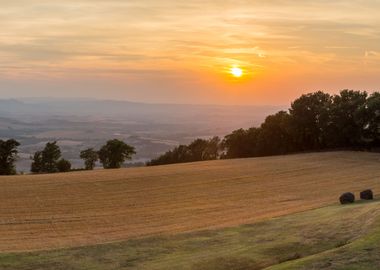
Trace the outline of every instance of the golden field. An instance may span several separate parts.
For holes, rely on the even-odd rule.
[[[224,160],[164,166],[114,170],[102,170],[46,175],[33,175],[0,177],[0,252],[12,252],[51,249],[104,243],[157,234],[169,234],[252,223],[269,218],[319,207],[335,203],[342,192],[349,191],[357,192],[367,188],[373,188],[375,192],[380,190],[380,154],[357,152],[330,152],[246,159]]]

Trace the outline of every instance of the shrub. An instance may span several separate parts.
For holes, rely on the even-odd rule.
[[[69,172],[71,169],[71,164],[68,160],[62,159],[60,159],[57,163],[56,165],[59,172]]]

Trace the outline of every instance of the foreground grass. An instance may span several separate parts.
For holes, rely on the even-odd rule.
[[[267,267],[271,270],[286,269],[378,269],[380,261],[378,255],[380,251],[380,217],[380,201],[374,201],[345,206],[335,205],[305,212],[272,219],[254,224],[230,228],[175,235],[171,236],[153,237],[127,241],[119,243],[52,251],[0,255],[0,269],[19,270],[35,270],[42,269],[46,270],[107,269],[185,269],[194,270],[213,269],[218,270],[263,269]]]
[[[372,227],[366,234],[356,237],[355,241],[350,241],[345,245],[339,248],[333,249],[297,260],[291,261],[268,268],[268,270],[287,270],[300,269],[304,270],[309,269],[349,270],[376,270],[380,269],[380,220],[377,216],[379,215],[379,209],[371,209],[372,213],[372,219],[367,216],[358,217],[361,219],[364,228],[369,222],[373,222]]]

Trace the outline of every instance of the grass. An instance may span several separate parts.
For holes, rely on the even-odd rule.
[[[376,209],[371,209],[373,218],[365,217],[361,217],[355,222],[361,222],[365,226],[368,222],[372,222],[371,229],[364,234],[360,234],[355,237],[354,241],[349,241],[345,244],[334,249],[327,250],[323,252],[297,260],[281,264],[268,268],[268,270],[287,270],[300,269],[304,270],[311,269],[347,270],[377,270],[380,266],[380,218],[378,217],[380,209],[380,205],[378,205]]]
[[[209,238],[201,233],[196,240],[189,242],[183,257],[172,251],[176,249],[176,240],[170,245],[163,244],[168,240],[163,236],[205,230],[214,230],[259,222],[271,218],[316,208],[336,202],[339,195],[345,191],[357,192],[363,189],[370,188],[380,190],[379,154],[354,152],[333,152],[235,160],[226,160],[145,168],[71,173],[50,175],[30,175],[0,178],[0,252],[17,252],[56,249],[101,244],[153,236],[162,253],[167,255],[161,258],[177,261],[177,255],[185,262],[189,249],[198,250],[203,254],[213,250],[214,246],[208,246],[205,251],[203,240],[218,241],[218,234]],[[237,264],[257,264],[257,259],[245,261],[248,243],[244,244],[240,241],[249,241],[254,233],[261,234],[255,227],[243,227],[227,230],[231,237],[229,244],[236,244],[226,253],[220,253],[220,258],[215,258],[215,263],[225,259],[227,264],[238,258]],[[142,253],[149,255],[144,260],[149,262],[151,244],[150,240],[130,240],[138,246],[146,241],[146,249],[139,251],[139,247],[130,248],[128,254],[138,253],[136,258],[132,257],[122,262],[114,262],[119,268],[124,263],[133,265]],[[254,254],[258,244],[264,248],[267,243],[286,236],[289,240],[283,249],[287,249],[301,243],[295,235],[289,236],[274,234],[260,240],[251,250]],[[70,251],[77,258],[76,263],[90,264],[103,265],[88,258],[79,249]],[[304,248],[303,243],[297,252],[289,255],[291,259],[300,256]],[[102,247],[85,249],[92,254],[102,253]],[[113,255],[98,256],[108,263],[112,259]],[[119,249],[117,244],[111,248],[125,254],[124,246]],[[273,223],[271,231],[282,230]],[[268,254],[280,252],[282,250],[270,250],[268,245]],[[278,261],[287,261],[288,257],[280,257]],[[203,260],[208,261],[211,256],[205,256]],[[244,230],[251,233],[242,234]]]
[[[0,269],[19,270],[42,270],[127,269],[144,269],[225,270],[266,269],[270,270],[301,269],[378,269],[380,262],[379,254],[380,250],[380,201],[375,201],[343,206],[337,204],[322,208],[275,218],[249,225],[243,225],[235,227],[181,234],[171,236],[151,237],[126,241],[117,243],[41,252],[6,254],[0,255]]]

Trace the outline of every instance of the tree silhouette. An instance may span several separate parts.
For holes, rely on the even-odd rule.
[[[102,146],[98,153],[100,161],[105,169],[120,168],[125,161],[131,159],[132,155],[136,153],[134,147],[131,146],[117,139],[113,139],[115,140],[110,140],[105,144],[107,145]]]
[[[56,141],[52,142],[48,142],[45,146],[45,148],[41,151],[37,151],[32,158],[33,161],[31,165],[31,171],[34,173],[54,173],[59,171],[58,164],[59,159],[60,161],[61,155],[61,151]]]
[[[68,160],[64,159],[60,159],[57,163],[57,168],[59,172],[69,172],[71,169],[71,164]]]
[[[17,152],[18,154],[17,147],[21,144],[14,139],[10,139],[10,140],[3,141],[5,140],[0,140],[0,175],[11,175],[16,174],[16,171],[14,163],[15,163],[17,156]]]
[[[80,158],[84,160],[85,164],[85,169],[88,170],[93,170],[95,166],[97,159],[98,161],[99,155],[98,157],[98,152],[96,151],[92,148],[89,148],[80,152]]]
[[[224,158],[239,158],[263,156],[329,149],[371,149],[380,147],[380,93],[376,92],[369,96],[366,92],[347,90],[343,90],[337,95],[332,95],[320,91],[303,95],[293,102],[288,112],[282,111],[267,117],[260,127],[254,127],[247,129],[238,129],[225,136],[223,140],[209,141],[202,139],[197,139],[188,145],[181,145],[148,162],[147,165],[156,165]]]

